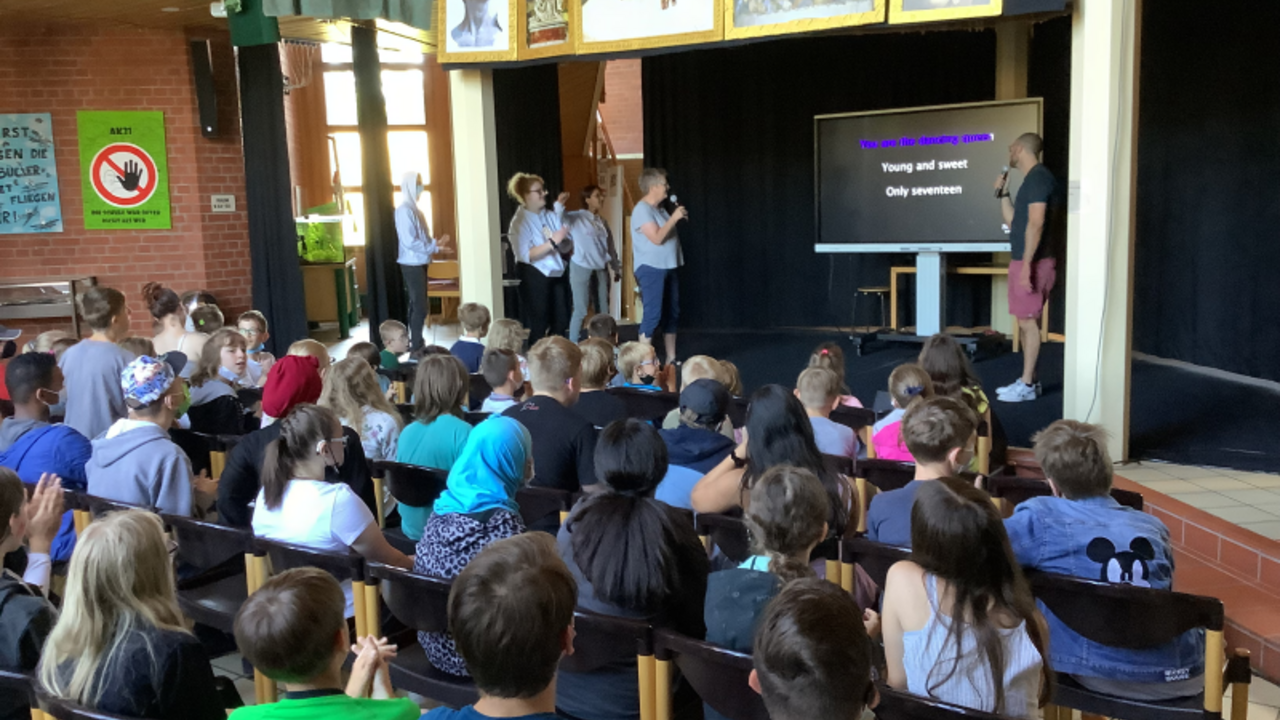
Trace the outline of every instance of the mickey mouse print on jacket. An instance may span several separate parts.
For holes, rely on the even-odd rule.
[[[1108,495],[1071,500],[1054,497],[1039,497],[1020,503],[1005,524],[1015,556],[1023,567],[1086,579],[1164,590],[1172,589],[1174,562],[1167,527],[1154,516],[1122,506]],[[1051,661],[1054,670],[1074,675],[1141,683],[1177,682],[1200,676],[1204,671],[1204,635],[1202,629],[1189,631],[1176,640],[1156,648],[1138,650],[1107,647],[1088,640],[1071,631],[1041,603],[1040,608],[1049,625]]]

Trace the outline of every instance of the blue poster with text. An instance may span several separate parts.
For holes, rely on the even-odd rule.
[[[51,117],[49,113],[27,113],[23,114],[0,114],[0,234],[51,232],[61,232],[63,227],[56,168]]]

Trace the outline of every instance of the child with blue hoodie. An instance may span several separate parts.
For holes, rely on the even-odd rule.
[[[89,494],[116,501],[155,509],[163,513],[185,516],[192,516],[194,479],[189,458],[169,437],[168,430],[190,402],[189,390],[179,375],[187,360],[179,353],[169,353],[160,360],[144,355],[129,363],[121,375],[120,382],[128,409],[128,417],[117,421],[101,436],[92,441],[93,455],[85,466]],[[216,492],[216,480],[211,486],[203,478],[199,488],[203,493]]]
[[[60,476],[64,488],[83,491],[86,486],[85,465],[92,453],[89,440],[66,424],[50,424],[51,406],[56,405],[63,385],[63,378],[53,353],[31,352],[16,356],[8,365],[5,382],[14,404],[14,416],[0,421],[0,466],[12,469],[24,484],[35,486],[45,474]],[[51,559],[56,562],[68,561],[75,544],[75,530],[71,511],[67,511],[50,550]]]

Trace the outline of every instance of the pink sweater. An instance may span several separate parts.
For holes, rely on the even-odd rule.
[[[902,420],[896,420],[886,424],[874,433],[872,440],[875,451],[876,457],[880,459],[914,462],[914,458],[906,448],[901,437]]]

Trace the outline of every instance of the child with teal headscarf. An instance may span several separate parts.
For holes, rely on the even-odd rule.
[[[416,549],[414,572],[451,580],[482,550],[492,542],[523,533],[525,528],[514,496],[525,480],[531,455],[531,437],[526,428],[514,419],[494,415],[473,428],[461,453],[450,471],[446,489],[436,501]],[[419,633],[418,637],[432,665],[444,672],[463,677],[469,675],[449,633]]]

